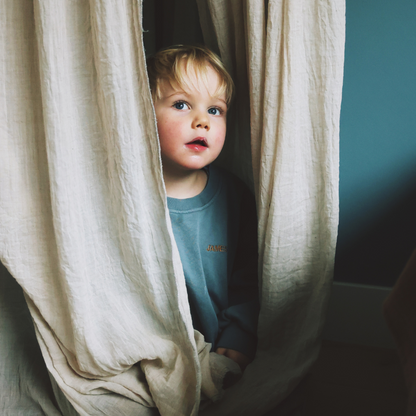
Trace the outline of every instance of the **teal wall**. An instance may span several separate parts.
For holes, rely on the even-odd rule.
[[[345,70],[341,119],[340,172],[340,220],[335,280],[388,286],[392,286],[411,251],[416,245],[416,0],[346,0],[347,12]]]

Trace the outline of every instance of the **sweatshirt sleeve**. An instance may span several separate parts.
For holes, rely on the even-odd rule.
[[[257,343],[257,325],[259,309],[258,266],[257,221],[255,200],[247,188],[242,195],[240,221],[237,248],[231,276],[228,285],[228,307],[220,313],[219,318],[220,333],[216,343],[217,347],[229,348],[240,352],[254,359]]]

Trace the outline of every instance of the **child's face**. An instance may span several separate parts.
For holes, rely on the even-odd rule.
[[[209,66],[207,74],[207,84],[200,80],[191,72],[185,80],[189,87],[186,91],[173,88],[168,81],[161,81],[160,97],[155,103],[155,107],[164,173],[179,174],[184,171],[199,170],[212,162],[217,158],[223,147],[226,133],[226,114],[227,108],[225,95],[215,96],[220,80],[218,74]]]

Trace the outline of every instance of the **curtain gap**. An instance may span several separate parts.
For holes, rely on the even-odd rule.
[[[166,47],[172,44],[172,42],[174,31],[174,17],[173,19],[176,4],[176,0],[154,0],[155,8],[155,41],[156,51],[160,50],[161,48]]]

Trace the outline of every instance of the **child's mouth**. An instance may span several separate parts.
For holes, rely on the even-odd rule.
[[[208,148],[208,146],[206,138],[202,137],[198,137],[193,140],[185,144],[186,147],[192,150],[196,151],[200,151],[204,150]]]

